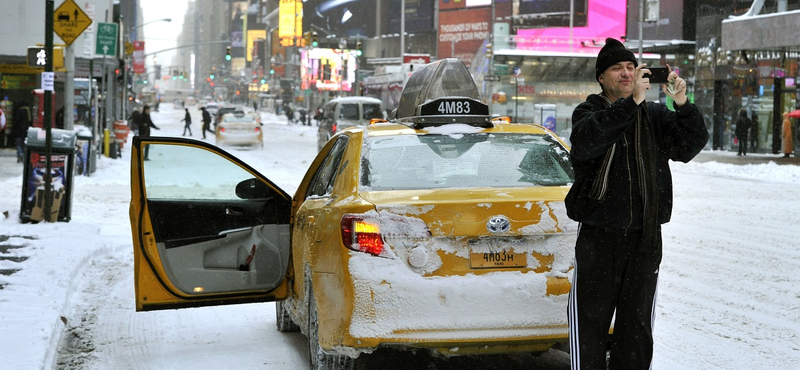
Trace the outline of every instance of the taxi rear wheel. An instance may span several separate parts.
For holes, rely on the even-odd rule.
[[[276,314],[277,330],[281,332],[295,332],[300,331],[300,327],[293,321],[288,311],[285,307],[285,301],[277,301],[276,304]]]
[[[324,352],[319,344],[317,311],[313,291],[309,290],[309,296],[308,334],[310,362],[312,370],[352,370],[354,367],[354,359],[344,355],[331,355]]]

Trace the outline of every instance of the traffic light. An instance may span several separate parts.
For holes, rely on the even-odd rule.
[[[311,45],[311,32],[309,31],[307,31],[303,33],[303,41],[302,46],[307,47]]]
[[[359,57],[362,55],[362,43],[359,39],[356,44],[356,56]]]
[[[485,55],[487,59],[491,59],[493,55],[492,43],[487,43],[485,49]]]
[[[226,48],[226,54],[225,58],[228,62],[229,61],[232,59],[231,54],[231,47],[229,46],[227,47]]]
[[[260,80],[261,85],[262,84],[266,84],[266,82],[267,82],[265,77],[262,76]]]
[[[210,74],[209,78],[212,80],[216,79],[215,78],[215,76],[212,72],[212,74]]]
[[[316,31],[312,31],[311,34],[311,46],[315,48],[318,47],[318,35]]]

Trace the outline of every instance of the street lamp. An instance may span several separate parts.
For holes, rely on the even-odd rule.
[[[137,29],[144,26],[152,23],[164,21],[165,22],[170,22],[173,20],[170,18],[163,18],[165,19],[160,19],[151,21],[138,25],[135,26],[130,29],[131,33]]]

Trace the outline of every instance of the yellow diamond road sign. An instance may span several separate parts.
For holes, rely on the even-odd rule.
[[[67,45],[71,45],[92,22],[91,18],[72,0],[66,0],[54,11],[54,31]]]

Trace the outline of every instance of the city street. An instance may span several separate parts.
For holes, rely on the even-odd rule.
[[[18,222],[23,165],[15,163],[13,153],[4,149],[0,156],[0,211],[8,211],[8,217],[0,216],[0,359],[0,369],[163,369],[186,368],[209,369],[302,369],[308,366],[307,341],[302,334],[277,332],[273,303],[138,313],[134,311],[132,245],[128,218],[130,159],[127,145],[120,159],[100,158],[96,174],[75,177],[71,222],[24,224]],[[791,369],[800,361],[800,287],[796,273],[800,268],[800,199],[796,194],[800,180],[800,169],[794,165],[778,165],[774,155],[751,154],[749,164],[735,164],[735,153],[703,151],[695,163],[672,165],[675,185],[673,220],[664,227],[664,255],[661,267],[656,316],[654,368],[665,370],[702,369]],[[265,149],[230,150],[292,194],[316,152],[316,127],[287,125],[284,118],[263,113]],[[383,350],[358,358],[356,369],[569,369],[567,354],[554,350],[537,357],[529,355],[441,358],[424,353]],[[155,135],[180,136],[183,112],[164,103],[152,119],[162,129]],[[189,107],[194,119],[194,138],[199,138],[199,110]]]

